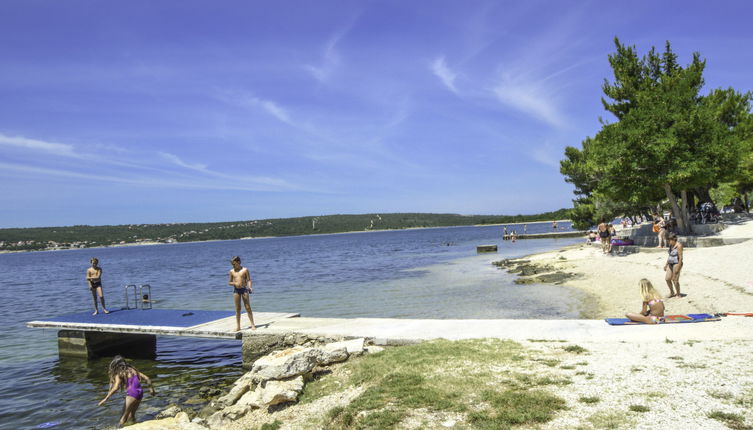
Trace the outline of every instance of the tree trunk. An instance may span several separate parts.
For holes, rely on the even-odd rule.
[[[682,201],[681,214],[683,218],[684,224],[689,228],[687,229],[691,229],[690,220],[689,222],[688,203],[688,194],[686,190],[681,190],[681,197]]]
[[[678,223],[678,228],[681,234],[688,234],[689,230],[682,216],[681,210],[677,202],[677,199],[672,190],[670,185],[665,183],[664,187],[666,195],[671,205],[673,214]]]
[[[704,202],[712,202],[712,200],[710,195],[709,188],[696,188],[695,192],[699,198],[699,203]]]

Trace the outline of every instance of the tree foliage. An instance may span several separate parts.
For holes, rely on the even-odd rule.
[[[699,53],[694,53],[691,62],[683,68],[668,41],[662,54],[652,47],[644,57],[639,56],[634,46],[626,46],[615,39],[616,52],[608,56],[615,80],[604,82],[602,104],[618,120],[613,123],[604,122],[596,136],[585,138],[580,148],[567,147],[560,171],[575,187],[574,213],[593,216],[592,224],[601,218],[644,213],[667,198],[682,229],[687,229],[689,201],[695,190],[707,191],[721,183],[749,178],[753,162],[750,158],[751,146],[751,93],[740,93],[731,88],[714,90],[705,96],[700,93],[704,83],[703,74],[706,64]]]

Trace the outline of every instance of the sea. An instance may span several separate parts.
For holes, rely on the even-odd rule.
[[[310,317],[469,318],[479,319],[512,318],[578,318],[584,293],[558,285],[514,285],[514,276],[491,265],[493,261],[547,251],[578,243],[583,239],[541,239],[502,241],[503,226],[468,226],[237,240],[0,254],[0,429],[92,429],[115,428],[123,402],[122,394],[117,394],[101,407],[96,406],[108,390],[107,366],[110,358],[87,360],[58,357],[56,330],[25,327],[27,321],[91,310],[91,296],[84,278],[91,257],[97,257],[103,270],[103,285],[108,307],[118,309],[125,305],[124,286],[128,284],[150,284],[155,308],[198,310],[233,310],[232,287],[226,285],[231,256],[239,255],[253,277],[252,307],[255,311],[294,312]],[[164,337],[158,337],[156,360],[132,360],[138,369],[152,378],[158,391],[155,397],[146,394],[137,415],[139,420],[149,419],[174,402],[198,409],[205,403],[206,386],[226,386],[242,374],[240,341]],[[552,233],[552,223],[528,223],[527,233]],[[498,244],[498,253],[476,254],[476,245]],[[557,231],[570,231],[570,223],[560,222]],[[523,225],[508,225],[508,229],[522,233]]]

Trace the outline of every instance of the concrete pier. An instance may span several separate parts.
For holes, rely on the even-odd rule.
[[[129,358],[139,358],[152,359],[156,357],[156,336],[147,334],[131,334],[85,331],[71,330],[59,330],[58,335],[58,349],[60,357],[71,357],[89,359],[105,356],[113,356],[128,351]]]
[[[86,359],[120,354],[135,358],[154,358],[156,354],[156,335],[241,340],[244,331],[236,331],[235,312],[229,311],[174,310],[163,309],[141,310],[136,309],[122,310],[112,310],[110,314],[91,315],[87,312],[66,315],[28,322],[26,326],[36,328],[49,328],[58,330],[58,348],[60,357],[74,357]],[[260,312],[254,314],[254,320],[258,327],[265,327],[279,320],[300,316],[296,313],[280,313]],[[241,321],[243,329],[248,329],[249,321],[244,313]]]

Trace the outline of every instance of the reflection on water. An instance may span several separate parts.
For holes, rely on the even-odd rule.
[[[456,318],[564,318],[577,316],[580,294],[561,287],[512,284],[513,276],[491,266],[491,261],[543,251],[577,242],[572,240],[501,241],[501,227],[462,227],[454,228],[199,243],[10,254],[0,255],[0,337],[0,393],[0,423],[11,428],[33,428],[45,422],[60,421],[54,428],[77,429],[105,428],[117,422],[123,398],[116,396],[104,407],[95,406],[108,390],[107,358],[89,361],[58,359],[56,330],[26,329],[25,321],[90,309],[91,299],[83,277],[90,257],[97,256],[103,268],[103,283],[108,305],[115,309],[124,305],[123,284],[150,284],[159,308],[223,310],[232,308],[232,289],[226,285],[230,256],[240,255],[251,271],[254,282],[253,308],[258,311],[300,312],[304,316],[345,317]],[[201,398],[196,396],[201,387],[230,382],[241,374],[240,342],[157,337],[157,360],[133,360],[136,367],[156,381],[157,397],[146,396],[139,411],[140,417],[150,418],[172,402],[187,402],[201,408]],[[476,255],[475,246],[481,244],[498,244],[499,254]],[[528,233],[551,231],[548,224],[529,224]]]

